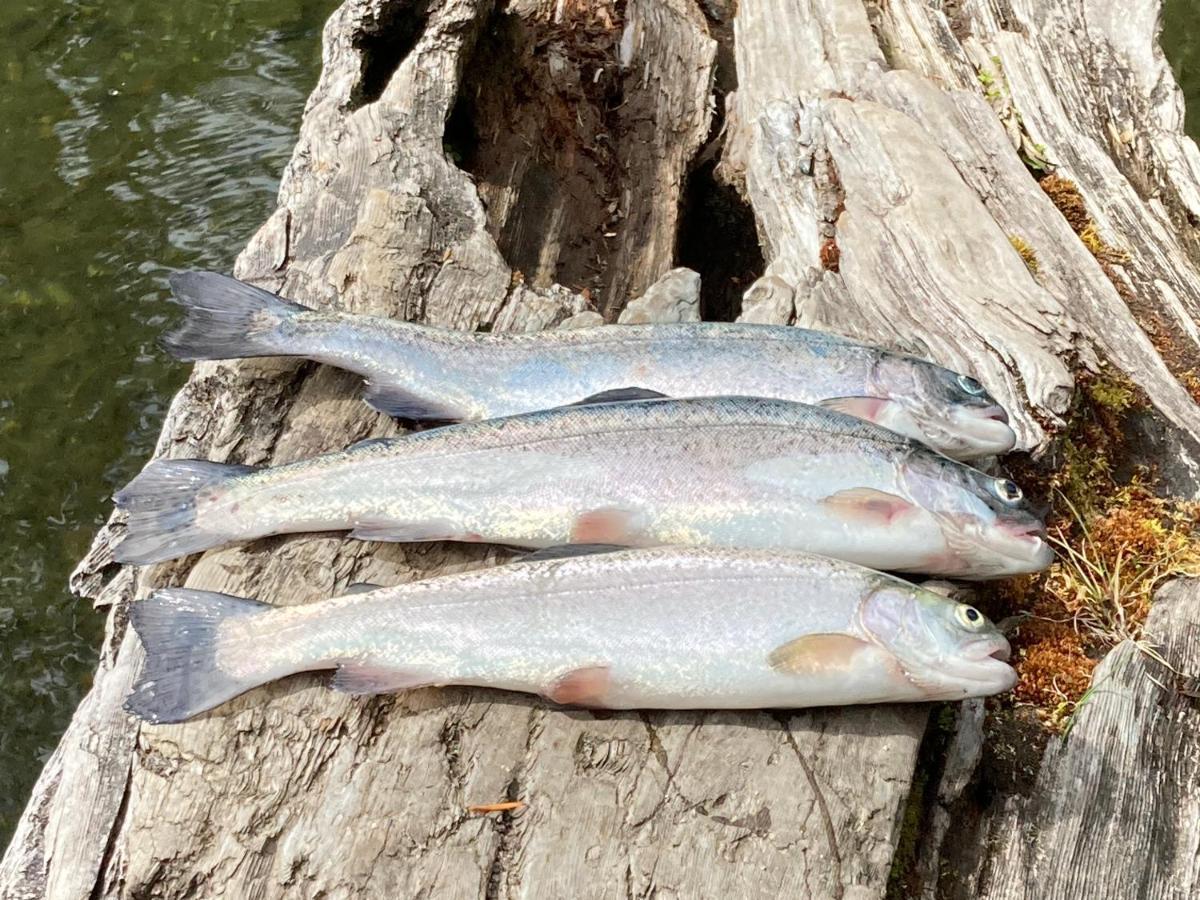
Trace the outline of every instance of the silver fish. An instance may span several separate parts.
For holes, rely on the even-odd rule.
[[[680,544],[811,551],[880,569],[979,578],[1037,571],[1053,558],[1039,519],[1013,482],[984,474],[889,431],[828,409],[754,397],[650,400],[563,408],[364,442],[341,452],[258,470],[193,460],[155,460],[115,498],[129,514],[126,536],[115,552],[121,562],[148,563],[228,543],[282,533],[350,529],[354,538],[390,541],[480,541],[536,548],[572,542],[638,546]]]
[[[473,685],[541,694],[558,703],[608,708],[789,708],[900,701],[954,700],[1003,692],[1015,684],[1007,641],[979,611],[883,574],[826,558],[797,554],[690,548],[658,548],[522,563],[448,576],[281,609],[230,596],[186,589],[165,589],[131,607],[131,621],[146,650],[146,663],[125,707],[149,722],[178,722],[196,715],[259,685],[299,672],[337,668],[332,687],[355,694],[374,694],[431,685]]]
[[[459,332],[331,310],[313,310],[217,273],[185,272],[170,278],[176,300],[187,308],[187,319],[162,342],[178,358],[188,360],[299,355],[354,372],[367,379],[366,401],[386,413],[408,420],[460,421],[493,418],[560,406],[613,389],[639,387],[674,397],[746,395],[822,404],[917,439],[954,458],[973,459],[1008,452],[1016,442],[1005,412],[977,380],[920,360],[825,333],[790,327],[715,323],[599,327],[528,334]]]

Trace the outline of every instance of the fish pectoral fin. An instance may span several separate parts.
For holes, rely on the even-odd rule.
[[[626,388],[613,389],[599,392],[569,404],[566,406],[582,406],[609,403],[614,403],[653,399],[667,399],[668,395],[649,389],[637,387],[624,387]]]
[[[889,401],[883,398],[869,397],[840,397],[821,400],[816,405],[857,418],[874,422],[884,407]]]
[[[392,521],[358,522],[348,537],[358,540],[389,542],[425,542],[447,540],[466,540],[467,538],[455,524],[446,520],[428,520],[417,522],[402,522]]]
[[[825,498],[821,503],[844,519],[867,523],[888,525],[901,516],[916,508],[912,503],[899,496],[868,487],[857,487],[839,491]]]
[[[777,671],[789,674],[802,675],[834,674],[851,671],[855,658],[861,651],[873,649],[873,645],[848,635],[832,633],[806,635],[776,647],[768,656],[768,664]]]
[[[347,586],[341,596],[346,596],[371,592],[377,590],[381,589],[385,586],[374,583],[364,582],[357,582]]]
[[[330,686],[334,690],[355,695],[367,695],[388,693],[434,685],[439,683],[436,677],[429,673],[416,670],[393,668],[371,663],[347,662],[338,666]]]
[[[570,542],[574,544],[603,544],[629,546],[636,542],[632,526],[635,515],[631,511],[613,507],[607,507],[592,510],[582,513],[575,519],[570,532]]]
[[[611,672],[609,666],[597,665],[573,669],[563,674],[552,683],[544,693],[547,698],[558,704],[594,707],[603,707],[611,685]]]

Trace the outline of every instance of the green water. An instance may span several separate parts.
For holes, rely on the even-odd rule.
[[[153,343],[174,310],[164,299],[163,274],[174,266],[228,269],[244,241],[273,208],[278,179],[291,151],[305,99],[319,73],[320,27],[337,0],[3,0],[0,4],[0,848],[5,845],[33,781],[90,681],[104,619],[66,592],[66,578],[110,510],[109,495],[136,472],[152,449],[169,398],[186,377],[187,368],[164,359]]]
[[[167,402],[187,373],[158,354],[153,343],[172,313],[163,285],[164,272],[177,266],[227,269],[250,233],[272,208],[274,192],[319,65],[319,28],[337,0],[105,0],[1,0],[0,5],[0,847],[5,844],[30,788],[90,680],[103,619],[67,594],[66,578],[109,511],[109,495],[133,475],[151,451]],[[1200,0],[1168,0],[1164,42],[1193,105],[1200,96],[1200,30],[1194,14]],[[1200,135],[1200,114],[1188,122],[1192,135]]]
[[[1171,63],[1176,77],[1185,96],[1188,113],[1185,122],[1186,131],[1193,139],[1200,140],[1200,0],[1163,0],[1163,24],[1160,40],[1163,49]]]

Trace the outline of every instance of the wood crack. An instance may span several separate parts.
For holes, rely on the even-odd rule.
[[[790,719],[786,714],[778,713],[774,714],[785,740],[794,753],[804,771],[806,779],[813,793],[820,813],[830,855],[833,865],[833,900],[841,900],[844,893],[842,859],[832,818],[821,787],[810,764],[801,751],[791,731]]]

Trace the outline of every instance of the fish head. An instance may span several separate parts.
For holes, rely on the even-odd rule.
[[[908,454],[900,469],[905,491],[912,500],[934,517],[944,537],[947,558],[938,560],[938,572],[972,578],[1002,577],[1039,571],[1049,566],[1055,554],[1046,539],[1044,519],[1016,483],[1004,477],[996,477],[924,449]]]
[[[869,418],[876,424],[917,440],[955,459],[976,459],[1006,453],[1015,446],[1016,438],[1006,412],[979,381],[920,359],[892,354],[882,354],[874,365],[870,379],[870,392],[882,401]]]
[[[953,700],[990,695],[1011,689],[1017,681],[1016,673],[1007,661],[1012,653],[1009,643],[992,622],[975,608],[897,580],[892,583],[881,582],[860,604],[858,625],[868,640],[890,653],[908,681],[928,700]]]

